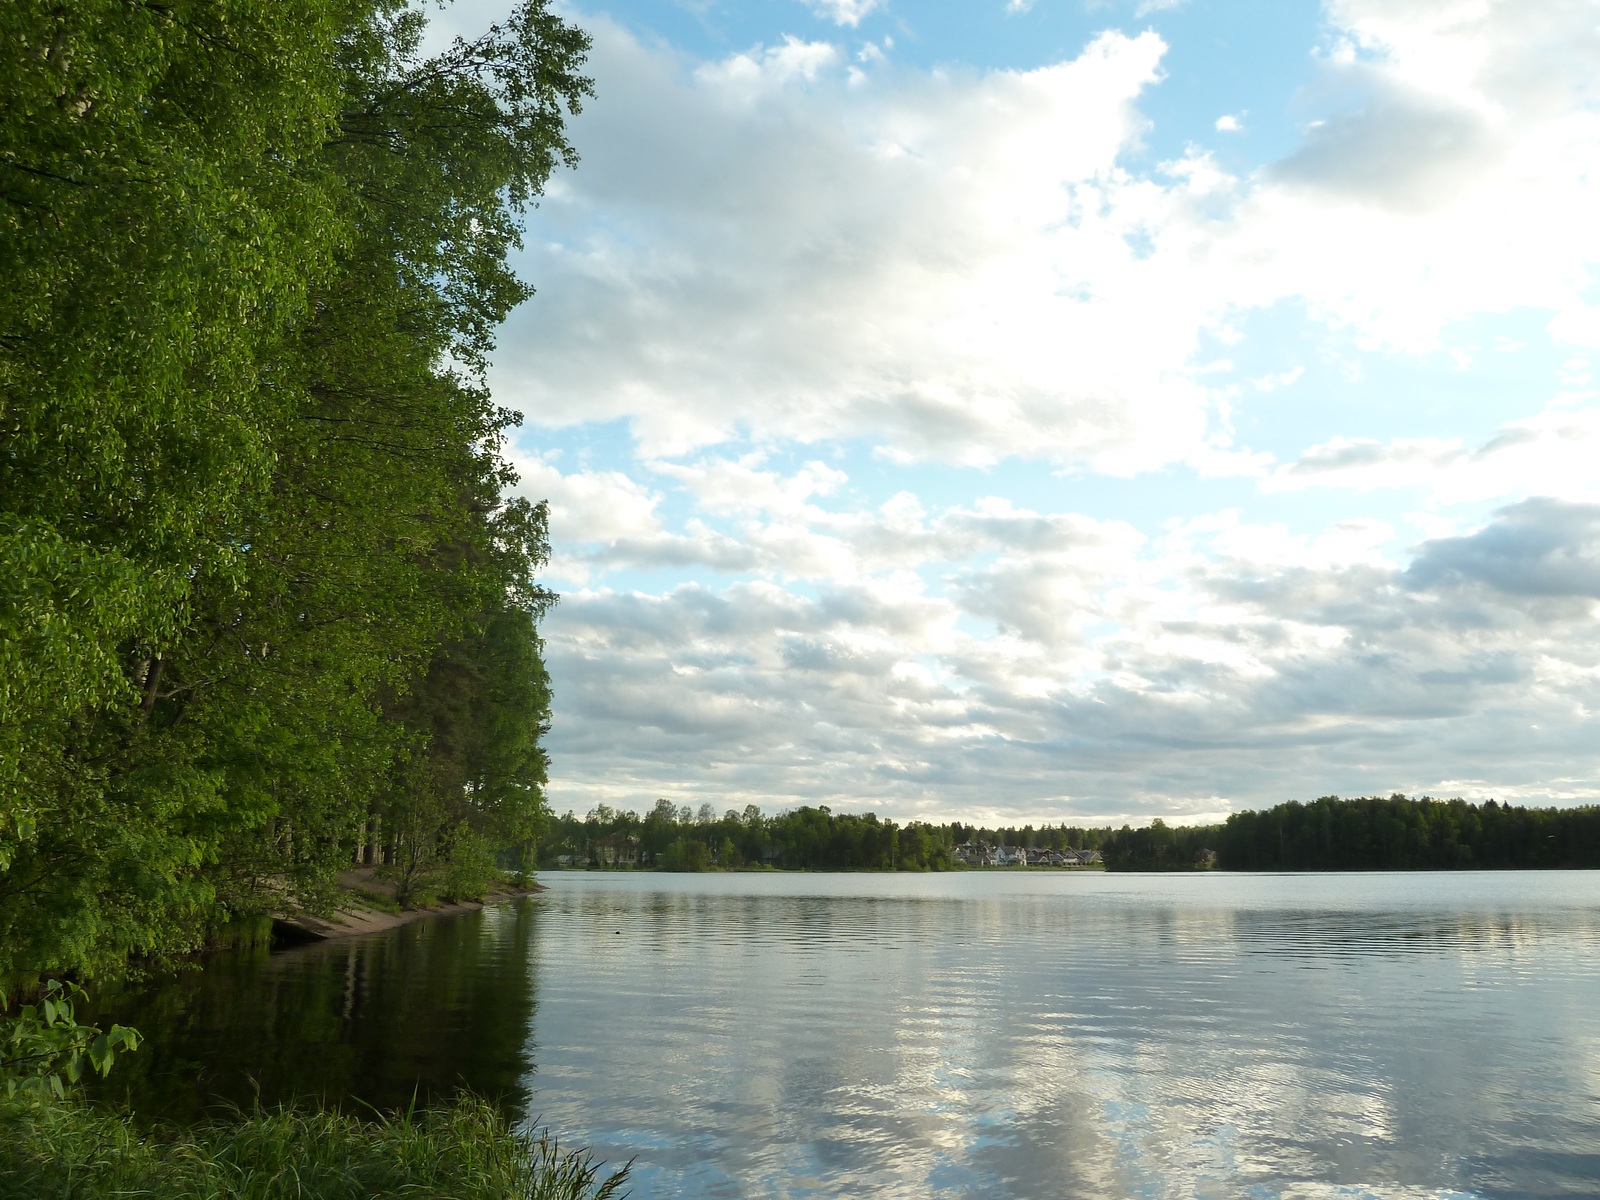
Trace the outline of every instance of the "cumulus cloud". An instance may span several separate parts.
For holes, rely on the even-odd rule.
[[[1580,4],[1456,7],[1338,3],[1314,101],[1326,110],[1291,156],[1251,176],[1231,175],[1199,148],[1156,172],[1132,173],[1125,162],[1146,132],[1139,99],[1161,81],[1166,46],[1156,34],[1103,34],[1072,58],[1034,71],[913,71],[880,61],[852,67],[837,46],[794,39],[698,63],[593,19],[598,97],[575,127],[584,169],[557,182],[537,221],[525,271],[562,300],[516,316],[494,377],[499,393],[545,424],[625,417],[649,455],[674,455],[747,432],[803,440],[866,436],[905,456],[984,464],[1020,454],[1125,472],[1202,457],[1222,446],[1217,397],[1195,358],[1200,339],[1237,312],[1290,301],[1373,344],[1410,351],[1437,345],[1451,321],[1520,306],[1547,309],[1556,334],[1589,342],[1594,321],[1584,296],[1600,252],[1593,162],[1600,147],[1591,83],[1600,37]]]
[[[577,129],[587,152],[584,170],[551,191],[528,272],[563,299],[509,330],[495,377],[497,392],[543,423],[625,416],[648,455],[671,455],[725,439],[742,428],[806,440],[866,433],[910,453],[981,462],[1039,449],[1065,457],[1154,446],[1157,461],[1196,443],[1202,431],[1204,399],[1181,371],[1195,319],[1114,286],[1104,264],[1136,256],[1124,237],[1146,221],[1135,198],[1108,214],[1107,198],[1142,189],[1116,169],[1116,156],[1143,128],[1132,102],[1156,77],[1163,46],[1155,35],[1104,35],[1073,60],[1033,72],[922,76],[875,65],[857,85],[823,50],[792,43],[694,67],[672,62],[602,21],[596,25],[595,74],[611,81]],[[1180,339],[1179,353],[1135,354],[1142,325],[1158,348]]]
[[[1323,192],[1412,211],[1428,212],[1450,206],[1460,183],[1498,167],[1512,148],[1504,139],[1503,125],[1484,113],[1425,94],[1392,93],[1354,113],[1317,122],[1308,130],[1305,145],[1272,172],[1278,181],[1310,185]]]
[[[1268,493],[1322,487],[1366,491],[1384,488],[1420,489],[1431,504],[1451,504],[1543,494],[1573,500],[1600,499],[1600,479],[1593,466],[1600,457],[1600,408],[1567,408],[1559,401],[1537,415],[1507,423],[1483,444],[1470,448],[1457,438],[1379,439],[1339,437],[1307,449],[1297,460],[1276,467],[1260,484]]]
[[[539,428],[621,419],[639,446],[633,462],[597,468],[532,455],[522,464],[526,494],[549,497],[565,598],[546,628],[558,692],[555,803],[576,808],[690,795],[723,805],[827,801],[896,815],[1106,819],[1215,816],[1227,808],[1326,791],[1429,791],[1549,802],[1596,798],[1590,715],[1600,706],[1600,655],[1590,650],[1600,583],[1599,409],[1588,359],[1572,358],[1546,408],[1483,436],[1386,437],[1348,428],[1281,463],[1233,438],[1228,403],[1238,391],[1296,404],[1298,366],[1245,379],[1209,354],[1251,310],[1289,309],[1366,354],[1401,357],[1438,348],[1461,322],[1518,308],[1538,310],[1553,339],[1600,345],[1591,281],[1600,258],[1596,28],[1589,6],[1331,0],[1303,139],[1282,161],[1238,174],[1198,146],[1158,168],[1134,165],[1149,128],[1139,106],[1161,82],[1167,47],[1155,33],[1105,33],[1065,60],[1033,71],[911,70],[886,57],[790,37],[708,62],[639,40],[609,21],[592,19],[599,96],[574,129],[584,168],[557,180],[531,229],[525,271],[551,300],[518,313],[504,340],[493,384]],[[1262,511],[1185,512],[1155,526],[1016,501],[997,469],[991,496],[952,503],[922,491],[912,465],[928,459],[983,468],[1030,457],[1062,465],[1072,480],[1186,463],[1196,477],[1254,476],[1269,503],[1410,488],[1420,512],[1337,517],[1308,532]],[[892,483],[868,497],[820,443],[872,446]],[[696,582],[633,590],[618,571],[697,571]],[[828,19],[851,26],[868,6],[827,4]]]
[[[1495,521],[1470,536],[1435,540],[1425,544],[1407,572],[1408,578],[1423,588],[1453,582],[1477,583],[1514,596],[1580,597],[1600,601],[1600,506],[1541,498],[1528,500],[1503,510]]]
[[[1344,520],[1311,537],[1228,513],[1178,522],[1153,539],[1120,522],[1019,509],[1001,498],[937,511],[906,499],[841,515],[820,508],[753,518],[737,541],[755,554],[766,578],[720,586],[685,584],[657,596],[588,588],[569,593],[546,627],[565,714],[554,735],[557,804],[647,803],[654,793],[713,797],[717,805],[831,802],[906,817],[958,812],[1001,819],[1135,819],[1157,814],[1210,818],[1229,806],[1322,791],[1428,791],[1549,801],[1593,798],[1600,790],[1572,767],[1587,758],[1588,716],[1600,702],[1600,658],[1590,639],[1600,579],[1600,506],[1534,500],[1505,508],[1473,534],[1424,542],[1405,564],[1386,556],[1395,531],[1378,520]],[[797,555],[770,531],[782,524],[830,548]]]
[[[853,28],[859,25],[862,19],[881,6],[879,0],[807,0],[808,6],[819,15],[839,25]]]

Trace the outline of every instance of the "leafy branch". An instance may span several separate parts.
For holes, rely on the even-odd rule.
[[[64,1097],[67,1086],[78,1083],[88,1066],[104,1077],[112,1067],[118,1052],[136,1050],[142,1039],[138,1031],[115,1023],[105,1032],[97,1026],[81,1024],[76,1018],[76,1002],[88,999],[81,986],[52,979],[47,982],[40,1003],[24,1005],[15,1017],[0,1019],[0,1082],[9,1097],[20,1093]],[[5,994],[0,991],[0,1009],[5,1006]]]

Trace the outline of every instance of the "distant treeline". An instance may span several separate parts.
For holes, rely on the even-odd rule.
[[[1346,799],[1324,797],[1310,803],[1287,802],[1267,810],[1235,813],[1221,826],[1119,831],[1105,857],[1117,869],[1180,869],[1193,864],[1202,849],[1213,850],[1218,867],[1237,870],[1436,870],[1486,868],[1600,868],[1600,808],[1527,808],[1487,801],[1483,803],[1394,796]]]
[[[545,865],[637,866],[681,870],[768,865],[783,869],[838,870],[944,870],[957,868],[954,847],[969,843],[1055,849],[1095,849],[1112,830],[1061,826],[983,827],[956,822],[935,824],[914,821],[904,825],[871,814],[833,813],[828,806],[804,806],[768,817],[755,804],[717,816],[711,805],[702,804],[697,811],[662,798],[646,816],[602,805],[581,818],[571,812],[554,820],[540,856]]]
[[[755,804],[717,816],[709,804],[693,810],[662,799],[646,816],[602,805],[582,819],[570,812],[554,821],[542,855],[546,864],[655,867],[684,870],[765,865],[788,869],[946,870],[959,868],[956,846],[979,845],[1099,851],[1109,870],[1437,870],[1483,868],[1600,868],[1600,808],[1526,808],[1489,801],[1481,803],[1398,796],[1289,802],[1266,810],[1235,813],[1220,825],[1170,826],[1158,819],[1144,827],[1100,828],[1059,825],[987,827],[960,822],[899,824],[876,816],[835,813],[825,806],[806,806],[767,817]]]

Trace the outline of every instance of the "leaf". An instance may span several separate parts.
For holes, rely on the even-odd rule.
[[[113,1043],[109,1035],[102,1033],[91,1042],[87,1052],[92,1066],[103,1076],[108,1073],[114,1058]]]

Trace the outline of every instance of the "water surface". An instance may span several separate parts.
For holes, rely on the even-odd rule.
[[[380,935],[273,954],[224,958],[174,985],[109,1001],[116,1017],[141,1026],[152,1039],[110,1082],[140,1111],[188,1115],[215,1101],[314,1095],[388,1105],[469,1083],[612,1161],[636,1156],[635,1197],[1143,1197],[1548,1196],[1600,1193],[1600,873],[1117,876],[1098,873],[985,872],[947,875],[548,875],[549,893],[480,914],[423,922]]]

